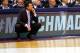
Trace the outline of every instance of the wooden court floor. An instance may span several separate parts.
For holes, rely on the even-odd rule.
[[[23,41],[21,41],[17,42],[19,41],[7,42],[1,42],[0,44],[0,48],[34,48],[47,47],[52,47],[50,48],[55,47],[80,47],[80,38],[63,38],[61,39],[57,39],[43,40],[38,40],[26,41],[27,40]]]

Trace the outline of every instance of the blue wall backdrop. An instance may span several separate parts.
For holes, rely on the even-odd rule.
[[[45,8],[46,9],[37,9],[38,19],[40,23],[41,21],[42,25],[42,26],[39,31],[37,35],[37,37],[59,37],[63,36],[61,37],[66,36],[80,36],[80,8],[53,8],[49,9]],[[17,21],[18,16],[20,11],[20,9],[10,9],[8,10],[0,10],[0,39],[11,38],[15,38],[16,37],[16,33],[14,32],[14,28]]]

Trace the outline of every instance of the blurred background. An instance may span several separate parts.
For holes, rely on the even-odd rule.
[[[80,0],[0,0],[0,9],[5,9],[18,8],[24,8],[24,4],[28,2],[32,2],[34,6],[34,8],[51,8],[58,7],[56,8],[65,7],[80,7]]]

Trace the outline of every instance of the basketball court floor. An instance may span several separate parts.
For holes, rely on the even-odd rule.
[[[40,40],[42,39],[38,40],[29,40],[31,41],[27,40],[15,41],[1,41],[0,44],[0,48],[36,48],[49,47],[51,48],[56,47],[80,47],[80,37],[66,37],[68,38],[65,37],[63,38],[50,38],[44,39]]]

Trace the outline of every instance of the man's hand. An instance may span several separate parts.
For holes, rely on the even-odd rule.
[[[29,24],[28,27],[28,31],[31,31],[31,28]]]
[[[30,25],[26,24],[25,23],[25,27],[29,28],[28,29],[28,31],[31,31],[31,29]]]
[[[37,16],[35,9],[33,7],[32,12],[33,12],[35,17]]]

